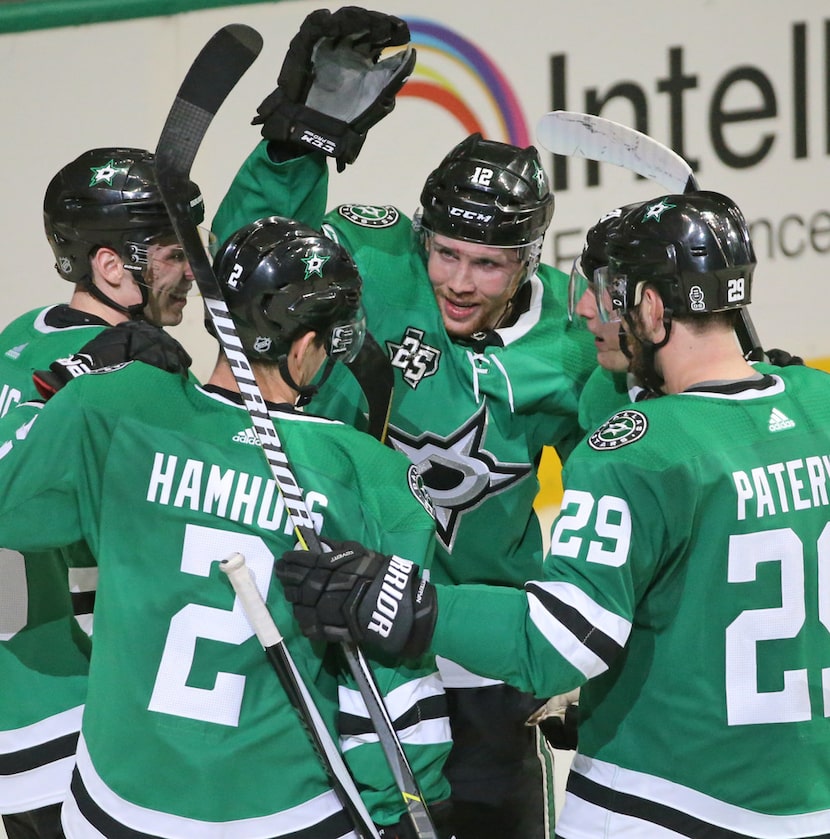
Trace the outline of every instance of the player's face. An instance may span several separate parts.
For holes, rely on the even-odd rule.
[[[182,321],[184,308],[194,280],[193,274],[182,248],[178,243],[164,244],[151,244],[148,249],[148,266],[145,279],[149,289],[148,303],[144,311],[147,320],[159,326],[176,326]]]
[[[524,270],[516,249],[494,247],[461,241],[436,234],[429,238],[427,269],[446,330],[453,337],[466,337],[477,331],[494,328],[505,314],[509,302],[515,293]]]
[[[629,361],[620,348],[619,335],[620,324],[618,320],[603,322],[599,315],[595,290],[591,282],[576,302],[575,312],[585,320],[587,328],[594,336],[597,353],[597,362],[601,367],[614,372],[623,372],[628,369]]]

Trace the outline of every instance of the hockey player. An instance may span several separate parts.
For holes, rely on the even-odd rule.
[[[587,232],[582,254],[574,261],[569,284],[569,313],[582,319],[593,336],[596,350],[597,366],[589,378],[580,396],[579,411],[580,425],[585,433],[593,431],[597,425],[624,404],[644,398],[648,393],[629,372],[629,358],[620,346],[620,315],[615,312],[609,312],[597,296],[599,273],[607,268],[607,241],[618,226],[623,215],[638,205],[630,204],[605,213]]]
[[[299,217],[338,240],[353,256],[364,278],[367,325],[390,358],[396,377],[389,429],[389,442],[418,466],[436,509],[438,545],[432,579],[447,583],[478,582],[517,587],[541,574],[542,538],[533,505],[539,487],[536,472],[544,446],[554,446],[563,460],[580,437],[577,413],[579,391],[596,362],[590,333],[567,320],[567,276],[540,261],[543,239],[553,213],[554,201],[537,151],[470,135],[450,151],[425,181],[419,211],[412,220],[394,206],[341,205],[325,215],[328,173],[324,147],[344,166],[339,137],[349,138],[350,118],[360,123],[363,138],[368,115],[388,113],[411,65],[403,52],[374,64],[370,57],[386,45],[407,43],[408,33],[402,20],[349,6],[334,13],[313,12],[292,41],[279,75],[279,87],[258,108],[264,140],[245,161],[212,222],[216,237],[268,211]],[[454,828],[459,839],[517,836],[534,839],[547,836],[553,819],[551,751],[526,720],[545,702],[445,661],[439,662],[448,692],[454,743],[447,770],[453,788]],[[345,371],[337,369],[313,402],[313,411],[360,425],[359,396]]]
[[[86,151],[61,169],[51,181],[44,196],[44,224],[59,275],[75,285],[68,303],[37,309],[18,317],[0,333],[0,414],[38,394],[31,375],[38,369],[42,387],[49,393],[95,362],[114,363],[133,356],[167,369],[186,369],[190,361],[178,344],[150,323],[131,321],[145,316],[160,326],[178,324],[192,278],[155,183],[152,154],[135,148],[101,148]],[[0,811],[9,839],[60,836],[59,805],[68,790],[86,688],[90,640],[73,617],[73,597],[75,615],[88,632],[91,628],[91,592],[96,578],[84,544],[25,557],[15,551],[1,551],[0,614]],[[200,223],[203,217],[201,193],[192,185],[193,220]],[[74,354],[87,344],[83,358]],[[107,326],[122,325],[101,335]],[[67,577],[67,561],[75,565]],[[49,527],[48,515],[39,528]]]
[[[218,563],[236,550],[244,554],[327,725],[336,727],[340,689],[341,744],[374,818],[388,828],[401,816],[403,805],[357,692],[336,677],[335,661],[296,633],[289,609],[271,572],[275,556],[296,544],[293,532],[225,357],[222,353],[205,387],[141,363],[76,378],[39,409],[30,402],[2,419],[0,543],[22,550],[39,550],[86,538],[100,573],[87,697],[71,793],[63,809],[63,827],[69,839],[138,834],[160,837],[298,837],[333,839],[356,836],[286,695],[276,679]],[[424,562],[430,558],[435,533],[427,499],[408,460],[359,431],[297,411],[293,405],[325,360],[358,351],[362,332],[361,280],[351,259],[337,244],[292,221],[270,218],[242,229],[223,246],[216,258],[217,273],[240,339],[251,361],[293,470],[323,534],[340,538],[351,532]],[[377,676],[424,793],[434,801],[450,794],[440,771],[451,739],[442,688],[431,656],[412,661],[412,669],[377,669]]]
[[[830,836],[830,728],[827,724],[828,602],[827,544],[830,429],[830,377],[800,365],[761,374],[745,361],[734,337],[735,316],[750,300],[755,257],[744,217],[731,199],[714,192],[663,196],[626,215],[610,243],[606,289],[623,322],[638,377],[667,395],[623,408],[576,448],[564,470],[565,492],[542,579],[526,584],[524,594],[507,588],[421,585],[404,580],[403,620],[389,632],[397,644],[386,644],[366,622],[388,559],[350,545],[324,572],[319,556],[288,553],[276,569],[289,598],[306,604],[296,615],[313,637],[327,637],[326,623],[352,626],[355,639],[387,654],[414,638],[469,667],[544,695],[582,684],[579,742],[557,835],[565,839],[727,836],[759,839]],[[326,575],[343,579],[359,565],[358,592],[328,589]],[[337,622],[312,607],[325,600],[328,615],[337,614],[336,599],[343,605]],[[316,570],[313,590],[307,582],[309,565]],[[420,618],[412,621],[413,600]]]

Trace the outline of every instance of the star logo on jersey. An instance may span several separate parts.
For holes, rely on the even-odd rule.
[[[415,465],[434,506],[437,536],[447,549],[452,550],[459,525],[465,513],[476,508],[487,499],[504,491],[533,472],[531,464],[501,462],[482,447],[487,425],[487,410],[483,405],[465,424],[448,436],[444,437],[427,432],[417,437],[411,436],[390,425],[388,437],[393,446],[404,454]]]
[[[115,165],[114,159],[112,159],[100,167],[90,167],[90,170],[93,174],[88,186],[94,186],[103,182],[112,187],[114,177],[118,174],[119,170]]]
[[[667,203],[662,198],[660,201],[647,207],[646,213],[643,218],[643,222],[652,219],[660,222],[663,214],[668,210],[676,207],[676,205]]]
[[[392,226],[399,220],[400,214],[394,206],[384,206],[349,204],[344,204],[337,208],[338,214],[347,220],[362,227],[383,228]]]
[[[612,450],[635,442],[644,436],[648,427],[648,422],[646,416],[638,410],[622,410],[610,418],[591,435],[588,440],[588,445],[597,451]]]
[[[435,374],[438,369],[441,351],[436,348],[423,343],[424,331],[410,326],[405,331],[400,343],[385,341],[390,357],[392,366],[401,370],[403,380],[414,390],[424,378]]]
[[[325,264],[331,258],[328,256],[322,256],[314,254],[300,260],[306,265],[304,279],[308,279],[310,276],[315,275],[322,277],[322,270]]]

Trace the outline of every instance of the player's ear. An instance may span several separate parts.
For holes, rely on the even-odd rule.
[[[122,257],[113,249],[100,246],[90,258],[93,278],[103,282],[107,287],[117,288],[127,279],[132,280],[131,275],[126,271]]]

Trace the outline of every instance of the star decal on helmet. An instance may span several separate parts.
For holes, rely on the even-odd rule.
[[[312,254],[312,255],[301,260],[306,266],[304,277],[304,279],[308,279],[313,274],[322,277],[322,269],[330,257],[328,256],[323,257],[318,255]]]
[[[662,198],[658,203],[649,205],[643,218],[643,221],[653,219],[659,222],[664,212],[677,206],[678,205],[666,203]]]
[[[537,188],[539,196],[545,195],[548,190],[547,178],[544,170],[538,163],[534,161],[534,170],[533,179]]]
[[[110,159],[107,163],[99,167],[90,167],[90,170],[93,174],[89,186],[94,186],[100,183],[105,183],[109,186],[113,186],[113,180],[120,170],[116,165],[114,159]]]
[[[464,425],[445,437],[427,432],[415,438],[390,425],[388,437],[393,446],[404,454],[416,466],[434,506],[437,536],[448,551],[452,550],[458,527],[464,514],[476,508],[488,498],[498,494],[531,474],[533,465],[526,463],[503,463],[482,447],[488,421],[486,407],[482,406]]]

